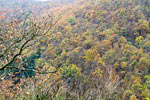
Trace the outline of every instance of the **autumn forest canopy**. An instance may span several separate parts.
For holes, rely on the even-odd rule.
[[[150,100],[150,0],[0,0],[0,100]]]

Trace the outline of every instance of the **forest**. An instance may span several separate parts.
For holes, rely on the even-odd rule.
[[[0,100],[150,100],[150,0],[51,0],[47,1],[25,0],[0,0]]]

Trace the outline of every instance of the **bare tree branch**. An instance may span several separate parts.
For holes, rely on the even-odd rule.
[[[23,51],[26,44],[31,41],[37,36],[35,35],[34,35],[31,37],[32,38],[23,43],[21,47],[20,48],[19,52],[15,55],[14,56],[8,63],[0,68],[0,70],[3,70],[12,63],[13,63],[13,62],[17,57],[21,55]]]
[[[55,73],[58,71],[46,72],[38,72],[31,69],[23,69],[17,66],[11,66],[12,62],[13,64],[15,60],[22,55],[22,53],[30,47],[34,45],[32,44],[38,41],[36,40],[40,40],[42,37],[47,35],[50,31],[52,32],[55,26],[59,20],[59,18],[54,20],[54,16],[50,16],[46,19],[45,17],[45,21],[41,20],[40,20],[37,22],[32,21],[32,19],[28,20],[29,18],[29,14],[24,21],[19,26],[17,30],[18,30],[19,34],[18,33],[16,37],[14,33],[12,34],[11,35],[14,36],[10,38],[9,34],[5,34],[4,33],[3,31],[0,32],[1,36],[0,40],[2,44],[3,48],[0,49],[3,52],[0,55],[0,71],[1,71],[7,68],[10,69],[18,69],[22,71],[32,71],[41,74]],[[7,33],[7,32],[9,29],[10,28],[6,29],[4,27],[5,33]],[[7,41],[4,41],[5,40]]]

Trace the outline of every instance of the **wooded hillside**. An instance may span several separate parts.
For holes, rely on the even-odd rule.
[[[46,3],[46,7],[43,2],[39,7],[37,3],[33,5],[28,5],[24,11],[25,17],[18,17],[9,21],[5,22],[4,17],[0,17],[3,20],[0,27],[0,70],[2,67],[1,73],[0,88],[0,99],[25,100],[150,100],[150,0],[57,0],[59,1]],[[31,42],[23,47],[23,51],[13,59],[14,56],[29,39]],[[6,12],[10,14],[16,11],[11,9]],[[14,45],[10,47],[9,42]],[[16,43],[16,39],[21,41]],[[22,11],[22,8],[16,10]],[[6,63],[7,67],[3,68]],[[27,21],[23,19],[27,17]],[[22,12],[17,15],[22,15]],[[35,39],[34,36],[38,36]],[[13,61],[10,64],[9,61]]]

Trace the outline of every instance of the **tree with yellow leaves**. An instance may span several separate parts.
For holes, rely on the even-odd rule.
[[[133,94],[130,98],[130,100],[138,100],[136,96],[134,95]]]

